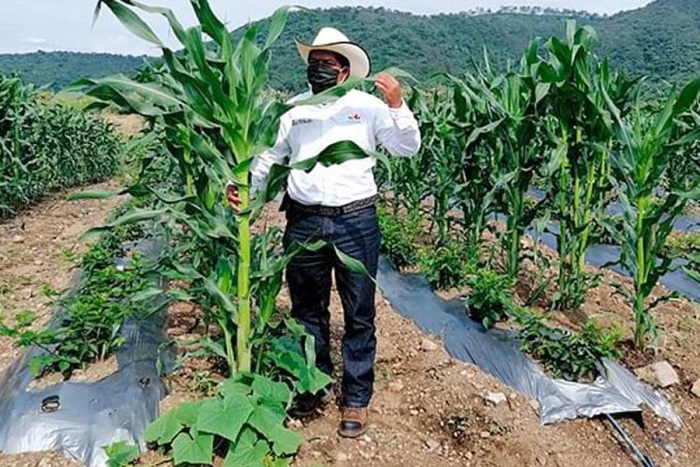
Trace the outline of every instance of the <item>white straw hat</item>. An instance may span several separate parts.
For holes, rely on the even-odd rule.
[[[296,46],[303,60],[308,63],[308,58],[311,52],[318,50],[323,50],[337,53],[347,58],[350,64],[350,75],[362,78],[369,76],[371,69],[371,61],[368,53],[358,44],[351,41],[341,32],[335,28],[325,27],[320,30],[316,36],[312,44],[309,44],[296,40]]]

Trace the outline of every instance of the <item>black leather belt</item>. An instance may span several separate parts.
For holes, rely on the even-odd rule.
[[[379,197],[375,195],[371,197],[355,201],[342,206],[306,205],[293,200],[286,193],[279,210],[285,211],[285,210],[301,212],[316,215],[328,217],[336,217],[361,210],[368,207],[373,206]]]

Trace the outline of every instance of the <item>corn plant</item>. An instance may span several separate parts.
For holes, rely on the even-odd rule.
[[[312,338],[301,333],[297,324],[276,314],[275,298],[283,284],[283,270],[294,254],[304,248],[318,248],[324,245],[295,245],[284,256],[275,248],[278,237],[271,231],[252,236],[251,227],[267,201],[283,188],[286,175],[293,169],[310,171],[318,163],[327,165],[368,156],[347,140],[331,145],[317,156],[291,166],[274,165],[265,187],[252,196],[249,184],[252,159],[275,142],[280,115],[289,108],[267,91],[268,68],[273,46],[284,29],[290,8],[281,8],[274,13],[265,38],[259,41],[257,27],[251,25],[236,44],[205,0],[189,1],[200,24],[184,29],[171,10],[130,0],[100,0],[96,13],[106,6],[132,33],[162,49],[165,67],[134,80],[121,76],[75,83],[102,106],[111,103],[143,116],[163,130],[167,155],[177,166],[178,183],[171,187],[152,185],[140,179],[126,191],[135,196],[153,195],[158,201],[154,207],[132,210],[102,229],[152,219],[162,230],[170,247],[159,261],[160,273],[188,284],[186,289],[170,289],[171,298],[199,305],[208,320],[216,322],[223,335],[216,354],[225,355],[232,384],[248,385],[249,394],[236,393],[233,399],[251,408],[236,412],[242,423],[230,424],[231,406],[225,393],[205,402],[199,417],[184,407],[162,417],[149,429],[148,440],[173,447],[175,463],[211,463],[214,435],[229,443],[226,465],[238,465],[239,456],[255,455],[258,462],[276,462],[284,466],[300,444],[300,438],[282,426],[293,394],[318,391],[332,380],[315,367]],[[183,48],[178,54],[165,45],[138,13],[142,12],[163,16]],[[340,96],[359,82],[353,80],[300,104],[309,104]],[[225,187],[229,180],[239,188],[240,212],[233,213],[225,199]],[[159,427],[178,416],[178,426],[187,430],[161,433]],[[336,249],[336,254],[354,270],[363,271],[362,266]],[[106,197],[115,193],[85,193],[81,197]],[[277,390],[274,380],[284,380],[286,391]],[[292,341],[279,350],[280,338]],[[270,370],[251,377],[252,371]],[[143,296],[162,292],[154,289]],[[279,328],[288,329],[279,336]]]
[[[55,188],[66,188],[99,181],[112,175],[120,168],[121,144],[109,125],[87,114],[68,108],[42,102],[37,91],[17,78],[0,78],[0,218],[11,216],[20,208],[37,200]]]
[[[521,240],[525,229],[530,225],[539,209],[547,200],[528,206],[527,197],[533,178],[542,170],[547,158],[547,153],[542,147],[540,136],[538,104],[546,98],[551,85],[540,82],[536,73],[537,69],[539,41],[532,41],[518,69],[501,76],[493,73],[488,65],[488,58],[485,54],[485,69],[476,68],[477,72],[471,80],[473,92],[483,100],[492,124],[485,129],[492,137],[485,139],[488,149],[497,157],[494,166],[497,172],[495,207],[506,216],[506,230],[502,238],[506,271],[511,278],[516,278],[520,265]]]
[[[88,87],[87,94],[104,102],[110,101],[148,118],[156,118],[163,123],[168,149],[176,161],[183,179],[184,196],[170,197],[160,194],[164,207],[154,210],[133,212],[114,223],[149,218],[167,219],[170,225],[177,223],[191,234],[192,240],[181,245],[179,253],[189,252],[189,266],[179,263],[181,257],[171,256],[171,266],[206,291],[209,302],[205,308],[218,310],[217,319],[226,337],[228,362],[231,371],[249,372],[252,364],[250,344],[252,309],[251,269],[251,243],[250,224],[270,193],[263,189],[255,204],[251,200],[248,181],[253,156],[274,143],[279,115],[289,107],[272,100],[264,100],[271,49],[284,27],[290,8],[282,8],[274,14],[264,45],[258,47],[256,27],[251,27],[235,46],[223,23],[217,18],[206,0],[192,0],[191,5],[201,24],[185,29],[170,10],[130,1],[105,0],[98,3],[97,14],[104,5],[133,33],[161,48],[168,72],[149,75],[154,82],[144,83],[119,76],[100,80],[82,80],[79,85]],[[173,34],[184,48],[183,54],[176,54],[161,41],[146,22],[137,14],[138,10],[164,16]],[[228,179],[238,186],[241,199],[241,212],[235,215],[223,204],[223,192]],[[335,147],[320,156],[339,161],[356,156]],[[284,171],[277,171],[272,177],[277,182]],[[307,161],[307,171],[318,160]],[[211,45],[205,42],[205,36],[212,40]],[[231,343],[235,334],[235,348]]]
[[[607,63],[598,61],[591,50],[597,36],[594,30],[588,27],[577,29],[574,22],[568,22],[566,43],[554,37],[546,42],[547,59],[538,64],[538,73],[542,82],[550,86],[546,103],[545,127],[552,144],[552,161],[546,167],[550,193],[555,205],[555,216],[558,220],[559,286],[554,302],[556,309],[568,309],[580,307],[592,282],[585,272],[585,252],[594,240],[595,229],[604,213],[604,209],[610,189],[610,149],[613,132],[612,121],[603,96],[607,95],[624,114],[627,110],[631,91],[636,83],[616,74],[612,74]]]
[[[414,218],[409,217],[409,224],[415,225],[422,203],[429,200],[432,204],[432,209],[426,209],[425,213],[431,219],[428,231],[431,236],[437,227],[435,242],[439,245],[446,245],[450,233],[452,220],[449,212],[455,201],[455,179],[459,171],[459,161],[461,157],[461,148],[454,123],[455,95],[449,89],[437,88],[428,96],[415,91],[410,104],[416,113],[423,141],[421,153],[417,157],[406,160],[398,160],[399,168],[394,171],[396,179],[399,180],[402,174],[401,167],[410,167],[408,179],[404,181],[404,188],[398,192],[404,196],[408,211]]]
[[[659,190],[659,183],[667,178],[673,152],[681,148],[695,145],[700,139],[700,133],[695,129],[679,133],[676,119],[696,103],[700,90],[700,78],[683,87],[680,93],[672,95],[660,109],[650,113],[638,107],[625,118],[610,97],[606,96],[608,106],[615,119],[620,147],[613,155],[614,184],[623,210],[617,218],[621,229],[611,227],[610,231],[621,244],[622,252],[620,262],[633,276],[634,286],[631,294],[623,289],[631,303],[635,319],[634,342],[640,348],[645,346],[647,337],[656,338],[659,333],[651,310],[669,296],[664,296],[650,303],[649,298],[660,277],[672,269],[672,258],[667,256],[660,259],[667,245],[667,241],[674,228],[674,222],[683,212],[688,203],[700,199],[700,177],[685,179],[670,178],[667,189]]]
[[[452,77],[455,107],[455,124],[458,128],[457,133],[458,149],[452,163],[455,170],[454,182],[455,188],[455,207],[461,211],[462,217],[461,231],[465,244],[466,255],[471,263],[478,262],[481,255],[482,235],[486,227],[487,218],[495,211],[495,196],[506,179],[499,179],[497,166],[498,156],[491,148],[495,145],[494,141],[497,137],[492,130],[502,122],[493,117],[487,102],[479,93],[473,76],[467,75],[464,80]]]

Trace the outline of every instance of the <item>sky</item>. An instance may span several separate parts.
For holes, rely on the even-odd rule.
[[[39,50],[63,50],[89,52],[104,52],[136,55],[159,54],[152,46],[133,36],[112,17],[111,13],[106,9],[92,28],[92,13],[96,0],[0,0],[0,53],[21,53]],[[534,5],[546,7],[565,8],[611,14],[624,10],[636,9],[648,4],[652,0],[377,0],[373,1],[353,0],[210,0],[213,9],[233,29],[248,22],[268,16],[279,6],[296,3],[309,7],[328,8],[338,6],[376,6],[422,14],[448,13],[471,10],[478,7],[496,10],[505,5],[511,6]],[[172,8],[184,24],[191,25],[194,21],[188,0],[141,0],[147,3]],[[155,18],[151,25],[170,45],[175,43],[168,35],[166,26]]]

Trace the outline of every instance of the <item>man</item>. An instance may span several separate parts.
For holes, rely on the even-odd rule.
[[[333,271],[344,311],[345,329],[342,345],[343,367],[340,436],[360,437],[367,430],[367,409],[373,390],[376,345],[375,328],[375,284],[372,278],[376,276],[380,241],[375,204],[377,189],[372,170],[376,161],[370,157],[328,167],[318,165],[309,173],[296,170],[290,174],[285,202],[287,224],[284,240],[285,248],[296,242],[326,240],[330,245],[319,251],[306,251],[296,256],[287,268],[286,275],[292,303],[292,315],[315,337],[318,368],[331,375],[333,370],[330,353],[329,304]],[[375,85],[385,100],[354,90],[334,101],[318,105],[301,105],[282,115],[277,141],[274,147],[257,157],[252,168],[252,190],[258,190],[264,182],[273,164],[288,160],[292,163],[316,156],[333,143],[349,139],[366,151],[374,151],[379,143],[393,155],[412,156],[420,149],[420,135],[417,122],[403,100],[401,86],[395,78],[387,74],[378,74]],[[334,28],[322,28],[311,45],[297,41],[297,48],[308,66],[307,75],[312,94],[317,94],[345,81],[349,76],[368,77],[370,72],[370,58],[363,48]],[[362,262],[372,277],[351,271],[338,258],[334,248]],[[316,396],[304,399],[297,409],[298,414],[312,413],[324,398]],[[229,202],[235,210],[240,202],[236,189],[231,187],[228,193]]]

